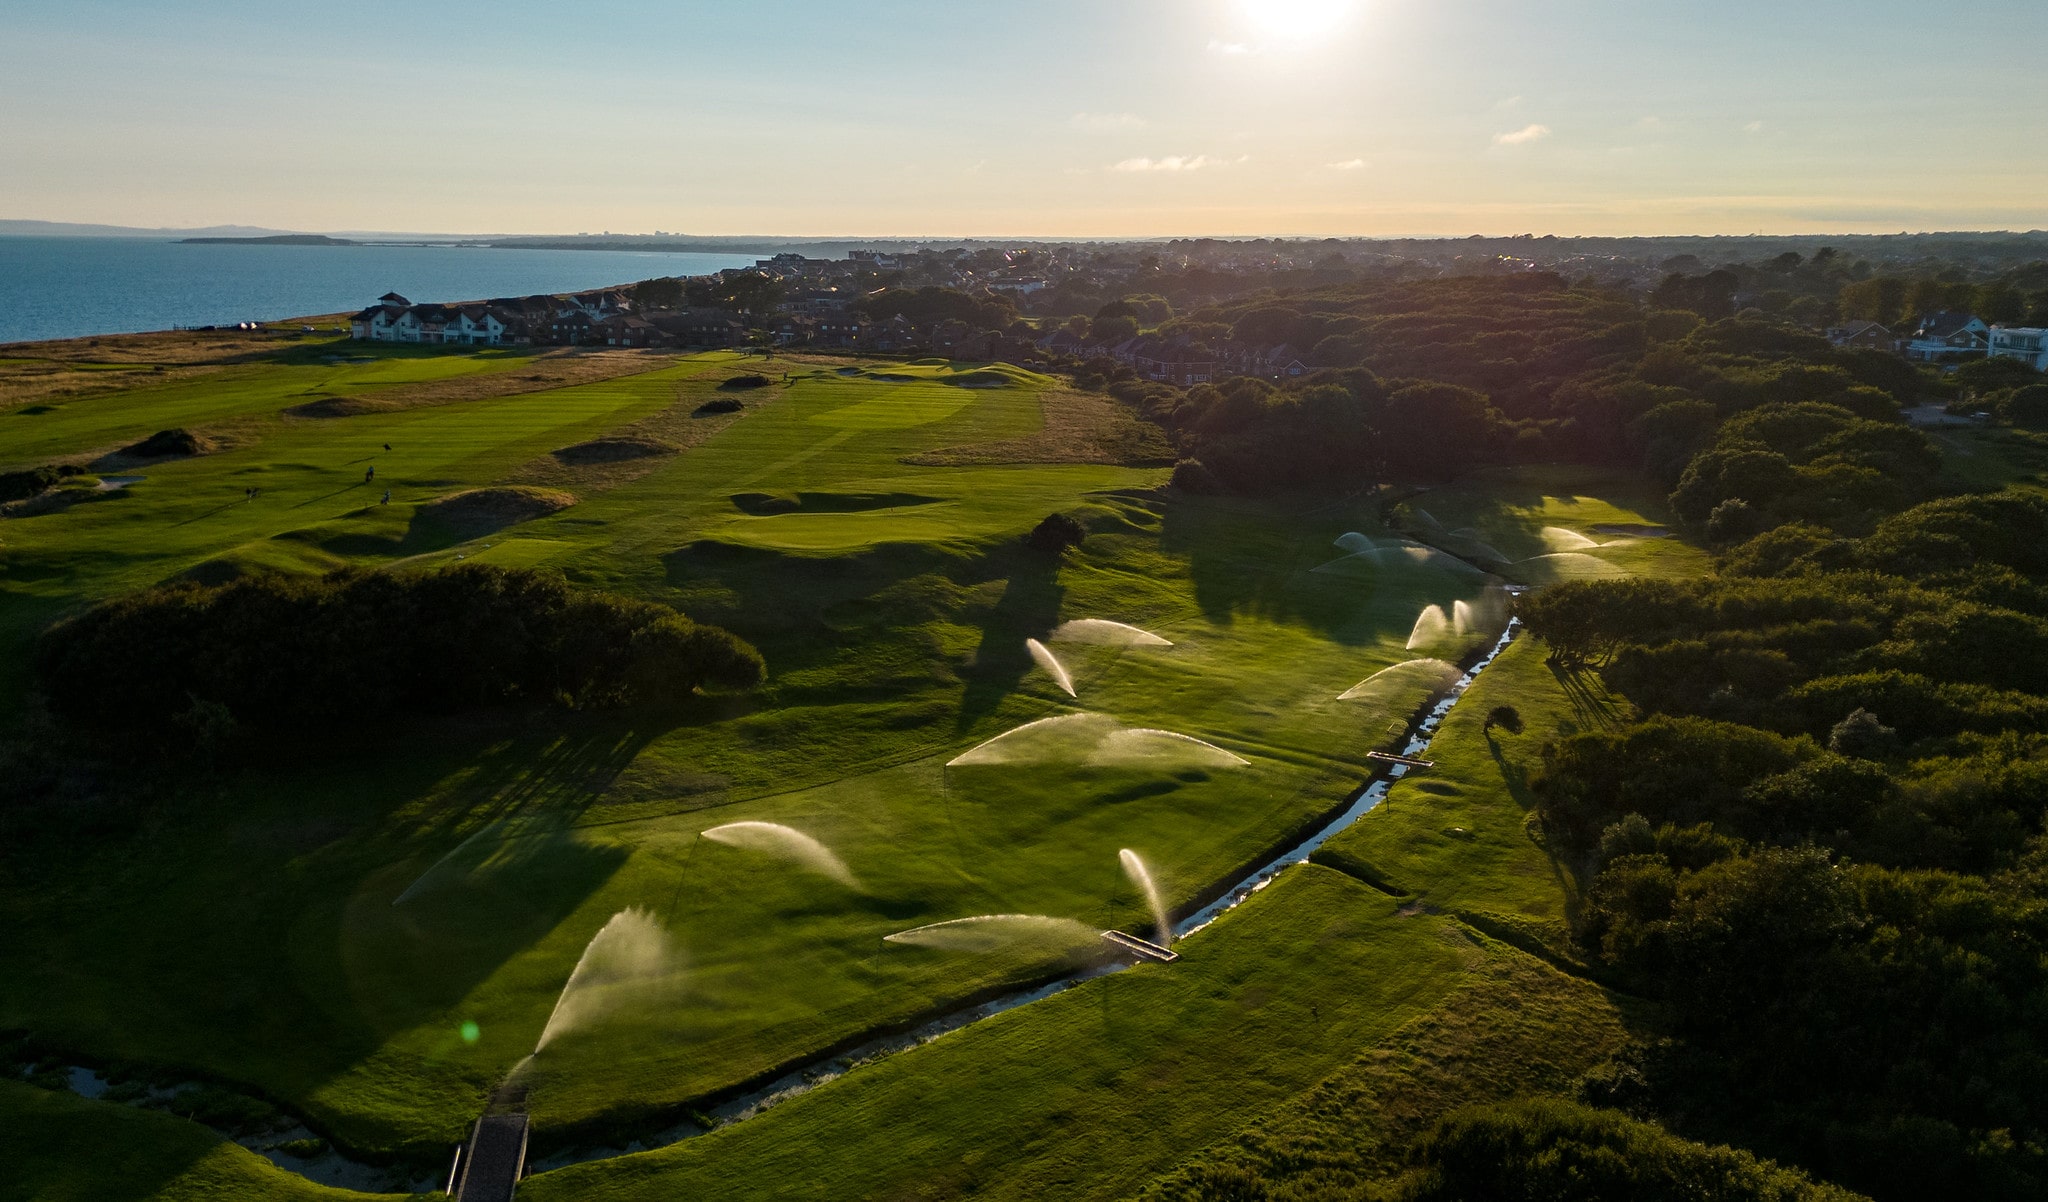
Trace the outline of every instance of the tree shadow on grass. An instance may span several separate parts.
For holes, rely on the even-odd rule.
[[[1580,730],[1613,730],[1625,720],[1626,714],[1600,682],[1596,673],[1585,667],[1567,667],[1550,660],[1547,665],[1558,684],[1569,700]]]
[[[1022,547],[1001,554],[1010,572],[999,601],[979,620],[982,635],[966,677],[955,733],[964,733],[1001,705],[1035,666],[1025,644],[1027,639],[1041,638],[1058,624],[1066,588],[1058,581],[1060,559]]]

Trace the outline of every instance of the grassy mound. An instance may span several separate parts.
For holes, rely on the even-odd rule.
[[[662,440],[638,437],[613,437],[599,439],[560,449],[552,453],[553,457],[565,465],[574,466],[611,463],[670,455],[681,449],[674,444]]]
[[[728,378],[718,386],[721,390],[732,391],[745,391],[769,387],[773,382],[769,377],[756,373],[749,373]]]
[[[368,1202],[370,1195],[316,1185],[190,1121],[172,1115],[44,1091],[20,1083],[0,1082],[0,1156],[8,1164],[6,1197],[45,1199],[127,1198],[251,1200],[294,1202]]]
[[[717,397],[706,401],[697,407],[694,412],[701,415],[712,415],[738,412],[744,409],[744,404],[736,398],[726,397]]]
[[[138,459],[160,459],[203,455],[218,449],[218,444],[212,439],[183,428],[175,428],[158,432],[143,440],[122,449],[121,454]]]
[[[466,490],[429,502],[421,508],[421,513],[456,530],[477,534],[486,533],[556,513],[575,504],[578,497],[565,491],[523,486],[509,486]]]

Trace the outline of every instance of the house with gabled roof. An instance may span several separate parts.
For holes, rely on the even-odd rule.
[[[1866,320],[1855,320],[1827,330],[1826,335],[1831,344],[1838,347],[1892,350],[1897,340],[1888,327],[1878,322]]]
[[[713,308],[690,308],[647,314],[645,319],[684,346],[703,348],[717,348],[743,344],[746,340],[746,327],[727,310]]]
[[[1923,316],[1900,348],[1907,359],[1931,362],[1957,357],[1985,354],[1988,348],[1989,326],[1980,319],[1970,314],[1952,311],[1943,311]]]
[[[673,344],[673,337],[647,320],[627,314],[616,313],[597,323],[596,337],[606,346],[641,348]]]

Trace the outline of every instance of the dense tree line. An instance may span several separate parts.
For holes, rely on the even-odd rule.
[[[1564,584],[1524,599],[1523,615],[1565,671],[1594,670],[1635,705],[1638,719],[1616,730],[1578,734],[1551,745],[1536,791],[1545,840],[1580,874],[1586,896],[1576,933],[1594,963],[1669,1007],[1668,1038],[1635,1047],[1595,1095],[1708,1137],[1795,1162],[1877,1197],[2033,1198],[2048,1189],[2048,619],[2048,494],[2032,487],[1928,499],[1935,463],[1905,432],[1833,404],[1764,405],[1723,422],[1683,471],[1673,503],[1689,520],[1717,524],[1729,504],[1747,504],[1756,528],[1726,552],[1714,577],[1682,582],[1637,580]]]
[[[1730,500],[1717,534],[1731,542],[1790,518],[1862,524],[1926,496],[1938,461],[1929,443],[1903,426],[1899,409],[1928,385],[1914,368],[1888,353],[1837,347],[1798,327],[1750,313],[1709,321],[1691,310],[1660,308],[1541,272],[1512,276],[1358,282],[1287,297],[1261,297],[1175,316],[1159,327],[1187,360],[1201,361],[1224,348],[1286,344],[1319,371],[1280,382],[1241,376],[1185,389],[1145,378],[1110,360],[1092,360],[1073,367],[1077,384],[1107,390],[1157,421],[1201,467],[1187,476],[1242,493],[1434,479],[1481,464],[1550,461],[1641,467],[1674,488],[1696,466],[1684,496],[1686,516],[1704,526]],[[1134,325],[1136,304],[1105,307],[1100,320]],[[2038,394],[2027,393],[2013,408],[2028,413]]]
[[[889,288],[863,297],[855,304],[856,311],[870,320],[884,320],[900,316],[921,329],[949,320],[959,320],[979,330],[1004,330],[1018,319],[1014,304],[1005,298],[993,296],[976,296],[951,288],[928,286],[915,288]]]
[[[52,712],[87,729],[158,736],[222,722],[248,729],[287,732],[370,724],[393,714],[443,713],[523,701],[600,708],[661,706],[677,703],[700,689],[744,690],[763,680],[762,659],[752,647],[721,628],[695,623],[668,607],[570,586],[556,574],[468,565],[432,573],[343,572],[315,579],[264,574],[216,587],[177,584],[112,599],[50,629],[38,645],[35,667]]]

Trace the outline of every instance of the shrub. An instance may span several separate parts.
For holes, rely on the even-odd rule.
[[[1055,556],[1063,555],[1065,551],[1082,545],[1086,535],[1085,527],[1071,515],[1056,512],[1042,520],[1026,537],[1027,544],[1040,552]]]
[[[773,382],[769,377],[755,373],[750,373],[728,378],[719,385],[720,390],[735,391],[752,390],[771,386]]]
[[[1863,759],[1881,759],[1897,746],[1897,731],[1883,724],[1877,716],[1866,709],[1859,707],[1832,728],[1828,741],[1828,749],[1837,755]]]
[[[1452,1113],[1417,1141],[1410,1154],[1418,1169],[1397,1196],[1404,1202],[1606,1202],[1616,1199],[1656,1202],[1848,1202],[1856,1196],[1735,1148],[1689,1142],[1653,1124],[1555,1099],[1534,1099],[1502,1105],[1473,1107]]]
[[[1713,543],[1724,545],[1742,542],[1758,533],[1760,520],[1754,509],[1745,500],[1729,499],[1714,507],[1707,524],[1707,536]]]
[[[29,470],[5,473],[0,473],[0,503],[26,499],[39,495],[56,485],[63,476],[57,467],[46,465]]]
[[[262,575],[211,588],[185,584],[116,598],[47,631],[38,646],[37,671],[54,713],[90,728],[141,731],[218,749],[239,727],[273,731],[368,723],[385,712],[430,713],[557,698],[580,708],[670,705],[700,688],[743,689],[759,684],[764,671],[758,652],[723,629],[698,625],[667,607],[592,590],[573,590],[557,575],[471,564],[435,573],[344,572],[316,580]]]
[[[728,397],[716,397],[706,401],[695,409],[696,414],[705,415],[737,412],[744,409],[744,405],[739,399]]]
[[[1176,463],[1170,481],[1170,486],[1193,495],[1216,495],[1224,491],[1214,474],[1198,459],[1181,459]]]
[[[2034,429],[2048,428],[2048,384],[2034,384],[2014,390],[1998,406],[1999,415],[2013,425]]]

